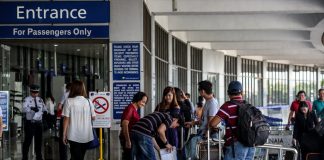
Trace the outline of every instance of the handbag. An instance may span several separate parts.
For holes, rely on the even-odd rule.
[[[98,137],[94,128],[92,128],[93,136],[94,139],[92,141],[88,142],[87,150],[88,148],[88,150],[90,149],[94,149],[99,147],[100,146],[99,142]],[[92,120],[91,117],[91,106],[89,101],[88,99],[90,110],[90,118],[92,126],[93,126]]]
[[[94,139],[88,143],[87,149],[94,149],[99,147],[100,146],[99,142],[95,129],[93,129],[93,137]]]

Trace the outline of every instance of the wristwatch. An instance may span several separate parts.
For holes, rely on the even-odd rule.
[[[164,144],[165,146],[169,144],[167,140]]]

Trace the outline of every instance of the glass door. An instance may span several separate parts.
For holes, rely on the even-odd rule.
[[[0,81],[1,87],[0,85],[0,90],[7,91],[9,90],[10,76],[10,47],[5,45],[1,44],[0,49]]]

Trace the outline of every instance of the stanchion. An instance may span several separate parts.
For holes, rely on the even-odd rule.
[[[103,143],[102,132],[102,128],[100,128],[99,132],[99,136],[100,150],[100,156],[99,160],[103,160]]]

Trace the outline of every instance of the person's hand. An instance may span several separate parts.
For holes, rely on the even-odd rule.
[[[126,141],[126,148],[129,148],[130,150],[131,146],[131,141]]]
[[[191,122],[185,122],[184,124],[185,128],[191,128],[193,125],[193,123]]]
[[[35,111],[33,112],[38,112],[40,110],[36,107],[32,107],[31,110]]]
[[[67,145],[68,143],[67,136],[65,135],[63,135],[63,144]]]
[[[213,132],[219,132],[221,129],[218,127],[210,127],[210,131]]]
[[[295,146],[297,145],[297,142],[295,138],[292,140],[292,145]]]
[[[290,125],[288,123],[285,128],[285,130],[290,130]]]
[[[167,153],[168,151],[169,153],[172,152],[173,148],[172,145],[168,144],[166,146]]]
[[[188,99],[184,92],[182,90],[181,97],[181,98],[186,99]]]

